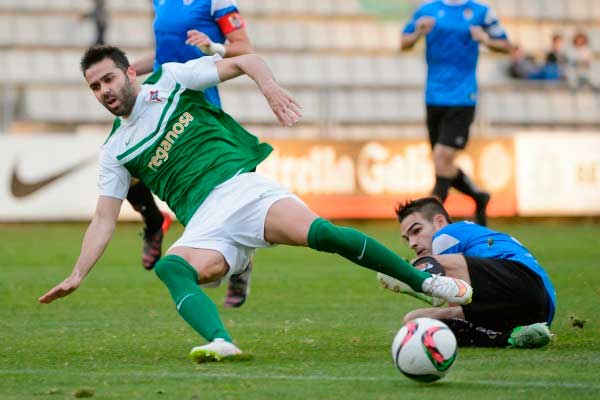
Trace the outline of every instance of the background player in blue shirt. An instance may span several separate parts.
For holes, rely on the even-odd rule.
[[[254,52],[246,31],[244,20],[240,14],[235,0],[153,0],[155,16],[153,29],[155,38],[155,52],[144,57],[133,64],[139,76],[159,69],[162,64],[169,62],[183,63],[207,55],[219,54],[225,58]],[[144,184],[139,182],[131,186],[127,198],[134,208],[142,214],[145,225],[144,232],[144,247],[142,261],[144,268],[152,269],[160,257],[164,231],[163,224],[165,220],[154,201],[151,192]],[[239,307],[244,303],[248,290],[250,267],[242,275],[233,275],[230,279],[225,305],[231,307]],[[214,87],[205,90],[205,96],[208,101],[217,106],[221,106],[218,90]]]
[[[486,5],[470,0],[435,0],[426,2],[418,8],[404,29],[401,40],[401,50],[411,49],[422,36],[426,36],[426,61],[428,67],[426,89],[427,127],[432,148],[436,177],[436,182],[432,193],[445,202],[449,188],[453,187],[474,199],[476,204],[476,223],[486,226],[486,209],[489,198],[489,194],[477,188],[469,178],[454,163],[456,152],[466,146],[468,139],[470,126],[474,118],[477,99],[477,89],[476,72],[480,43],[494,51],[509,52],[510,46],[505,31],[491,9]]]
[[[551,337],[546,325],[551,323],[555,315],[556,296],[554,288],[547,274],[532,254],[520,243],[510,236],[470,222],[452,223],[442,204],[434,197],[427,197],[400,205],[396,211],[401,228],[401,234],[418,258],[412,262],[418,268],[460,279],[471,284],[473,291],[472,303],[467,305],[413,310],[405,316],[405,322],[420,317],[429,317],[443,320],[455,332],[459,345],[466,346],[504,347],[510,345],[517,347],[537,347],[547,344]],[[381,274],[377,276],[384,287],[403,292],[406,288],[398,285],[398,281]]]

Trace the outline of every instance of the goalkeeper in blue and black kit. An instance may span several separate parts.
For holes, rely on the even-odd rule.
[[[488,6],[471,0],[439,0],[426,2],[418,8],[404,29],[401,41],[402,50],[410,49],[422,36],[426,36],[426,61],[428,67],[426,89],[427,124],[437,179],[432,193],[444,202],[451,186],[473,198],[476,204],[476,212],[475,221],[481,225],[486,226],[486,208],[490,198],[489,194],[477,188],[468,176],[453,163],[457,151],[465,148],[468,141],[470,126],[474,118],[477,99],[477,89],[476,72],[480,43],[494,51],[507,52],[511,49],[506,33],[493,12]]]
[[[418,269],[459,279],[470,284],[474,291],[472,302],[461,306],[454,304],[442,308],[443,302],[414,292],[397,280],[382,274],[377,275],[380,282],[385,288],[412,295],[436,307],[413,310],[404,317],[405,322],[420,317],[428,317],[442,320],[453,330],[460,346],[497,347],[509,346],[522,348],[539,347],[547,344],[551,337],[548,327],[554,318],[556,307],[556,293],[549,276],[530,251],[513,237],[467,221],[453,223],[439,200],[433,196],[401,204],[396,208],[401,234],[417,257],[412,263]]]

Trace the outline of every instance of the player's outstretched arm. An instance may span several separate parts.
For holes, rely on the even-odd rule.
[[[59,298],[69,295],[78,288],[85,277],[93,267],[103,253],[109,242],[112,236],[121,207],[122,200],[100,195],[94,217],[88,228],[84,237],[80,255],[70,276],[39,298],[40,303],[49,303]]]
[[[490,36],[482,27],[478,26],[471,26],[470,29],[472,39],[484,45],[493,51],[497,52],[506,53],[510,52],[512,46],[510,42],[506,39],[495,39]]]
[[[273,111],[282,125],[287,126],[291,126],[297,122],[302,116],[299,103],[285,90],[278,85],[270,69],[262,58],[255,54],[247,54],[240,56],[221,60],[216,63],[219,77],[222,82],[236,77],[245,74],[255,81],[268,102]]]
[[[138,76],[147,74],[153,71],[154,64],[155,54],[156,53],[152,52],[135,61],[132,65],[136,71],[136,73]]]

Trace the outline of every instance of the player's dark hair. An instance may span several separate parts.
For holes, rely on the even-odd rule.
[[[82,73],[85,75],[86,70],[90,68],[93,65],[102,61],[107,58],[112,59],[117,67],[125,72],[130,67],[130,63],[124,51],[117,47],[106,45],[97,45],[89,48],[84,54],[81,60],[80,65]]]
[[[449,224],[452,222],[445,208],[438,198],[432,196],[414,200],[408,201],[402,204],[398,204],[395,210],[398,220],[401,223],[405,218],[414,213],[418,212],[422,214],[424,218],[431,222],[432,222],[435,215],[440,214],[444,216]]]

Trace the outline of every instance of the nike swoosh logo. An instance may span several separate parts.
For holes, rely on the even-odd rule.
[[[176,306],[176,308],[179,312],[179,310],[185,300],[190,297],[196,294],[192,293],[190,293],[183,297]]]
[[[84,167],[97,159],[97,156],[93,156],[69,167],[59,172],[41,180],[26,182],[22,180],[18,173],[18,163],[16,162],[12,168],[11,185],[11,192],[14,197],[19,198],[23,198],[29,196],[56,181]]]
[[[366,239],[365,239],[361,254],[357,257],[359,259],[357,260],[362,260],[363,257],[366,249],[367,241]]]

